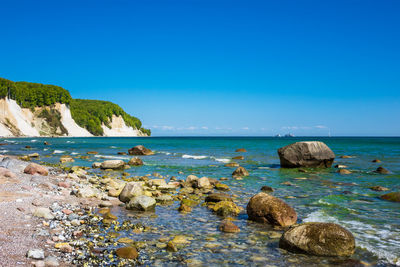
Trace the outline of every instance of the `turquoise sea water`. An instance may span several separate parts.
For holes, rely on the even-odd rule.
[[[190,174],[215,178],[227,177],[228,181],[222,181],[231,188],[233,194],[238,195],[237,204],[245,208],[250,197],[258,192],[263,185],[268,185],[275,189],[273,195],[282,199],[295,208],[298,214],[298,222],[310,221],[333,222],[338,223],[351,231],[356,238],[357,250],[352,259],[375,265],[400,265],[400,204],[384,201],[377,197],[387,192],[375,192],[368,188],[377,185],[389,188],[392,191],[400,191],[400,138],[362,137],[301,138],[239,137],[153,137],[151,138],[27,138],[1,139],[0,142],[7,144],[0,147],[0,153],[19,155],[37,152],[41,155],[41,161],[58,163],[60,156],[67,154],[74,156],[86,155],[87,151],[98,151],[99,155],[90,155],[90,159],[86,160],[77,159],[73,164],[83,166],[91,166],[94,161],[102,161],[107,158],[128,160],[131,156],[117,155],[117,152],[126,152],[129,148],[141,144],[155,151],[155,155],[141,157],[146,165],[126,170],[133,175],[144,175],[156,172],[162,175],[175,176],[179,179],[184,179]],[[273,266],[334,264],[334,259],[291,254],[279,249],[277,239],[268,237],[268,232],[273,228],[248,221],[245,213],[241,214],[235,222],[242,231],[235,235],[220,233],[217,229],[221,219],[202,206],[195,207],[190,214],[182,215],[176,210],[180,203],[176,202],[170,206],[157,206],[156,211],[157,217],[134,214],[121,210],[120,216],[143,222],[158,228],[156,232],[134,236],[138,240],[153,240],[173,234],[191,235],[193,239],[191,245],[176,254],[155,248],[141,252],[142,261],[146,264],[158,264],[179,265],[182,258],[205,262],[211,265],[269,265]],[[340,176],[335,168],[310,170],[306,174],[295,169],[280,169],[277,149],[295,141],[323,140],[337,155],[334,164],[347,165],[352,174]],[[238,181],[230,176],[234,169],[223,166],[234,157],[242,154],[246,160],[237,161],[250,172],[250,176]],[[390,170],[391,174],[384,175],[373,172],[380,165]],[[238,148],[244,148],[249,152],[243,153],[233,152]],[[341,160],[340,155],[350,155],[355,157]],[[380,159],[382,163],[372,163],[372,159]],[[45,140],[49,142],[50,146],[42,145]],[[33,149],[26,149],[25,145],[30,145]],[[281,184],[289,181],[291,186]]]

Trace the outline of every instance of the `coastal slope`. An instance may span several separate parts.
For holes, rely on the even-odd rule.
[[[150,136],[150,130],[142,128],[140,120],[126,113],[122,108],[115,104],[107,101],[72,99],[68,91],[58,86],[24,82],[14,82],[0,77],[0,137],[19,137],[58,136],[80,137],[101,136]]]

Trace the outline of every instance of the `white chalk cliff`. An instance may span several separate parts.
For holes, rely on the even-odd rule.
[[[73,120],[69,107],[64,104],[57,103],[51,107],[37,107],[33,110],[26,108],[22,108],[13,100],[6,98],[0,100],[0,136],[5,137],[30,136],[28,137],[39,136],[59,136],[82,137],[94,136],[85,129],[81,127]],[[110,125],[111,129],[104,125],[102,125],[104,132],[104,136],[145,136],[142,132],[126,125],[122,117],[113,115]],[[51,125],[40,114],[44,109],[56,111],[61,115],[60,122],[57,126]]]

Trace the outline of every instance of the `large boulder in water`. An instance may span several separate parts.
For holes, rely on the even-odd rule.
[[[283,201],[266,193],[260,192],[251,198],[247,206],[247,212],[249,219],[258,222],[281,226],[289,226],[295,224],[297,220],[297,215],[294,209],[287,204]]]
[[[317,141],[311,141],[307,142],[297,142],[281,148],[277,150],[280,158],[281,167],[291,168],[302,167],[331,167],[335,157],[335,155],[333,152],[325,143]]]
[[[152,155],[155,153],[149,149],[148,149],[142,145],[138,145],[128,150],[128,153],[131,155]]]
[[[339,225],[332,223],[311,222],[309,223],[305,223],[290,227],[282,236],[279,243],[279,247],[294,252],[306,253],[306,254],[322,256],[351,256],[355,250],[355,240],[353,234]]]
[[[154,198],[144,195],[140,195],[142,196],[139,196],[132,198],[126,206],[127,209],[134,209],[143,211],[152,210],[155,208],[156,204],[156,200]]]
[[[396,202],[400,202],[400,192],[392,192],[385,194],[380,197],[382,199],[389,201]]]

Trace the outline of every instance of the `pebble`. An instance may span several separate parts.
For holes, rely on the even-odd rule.
[[[44,253],[42,249],[32,249],[28,251],[27,256],[29,258],[40,260],[44,259]]]

